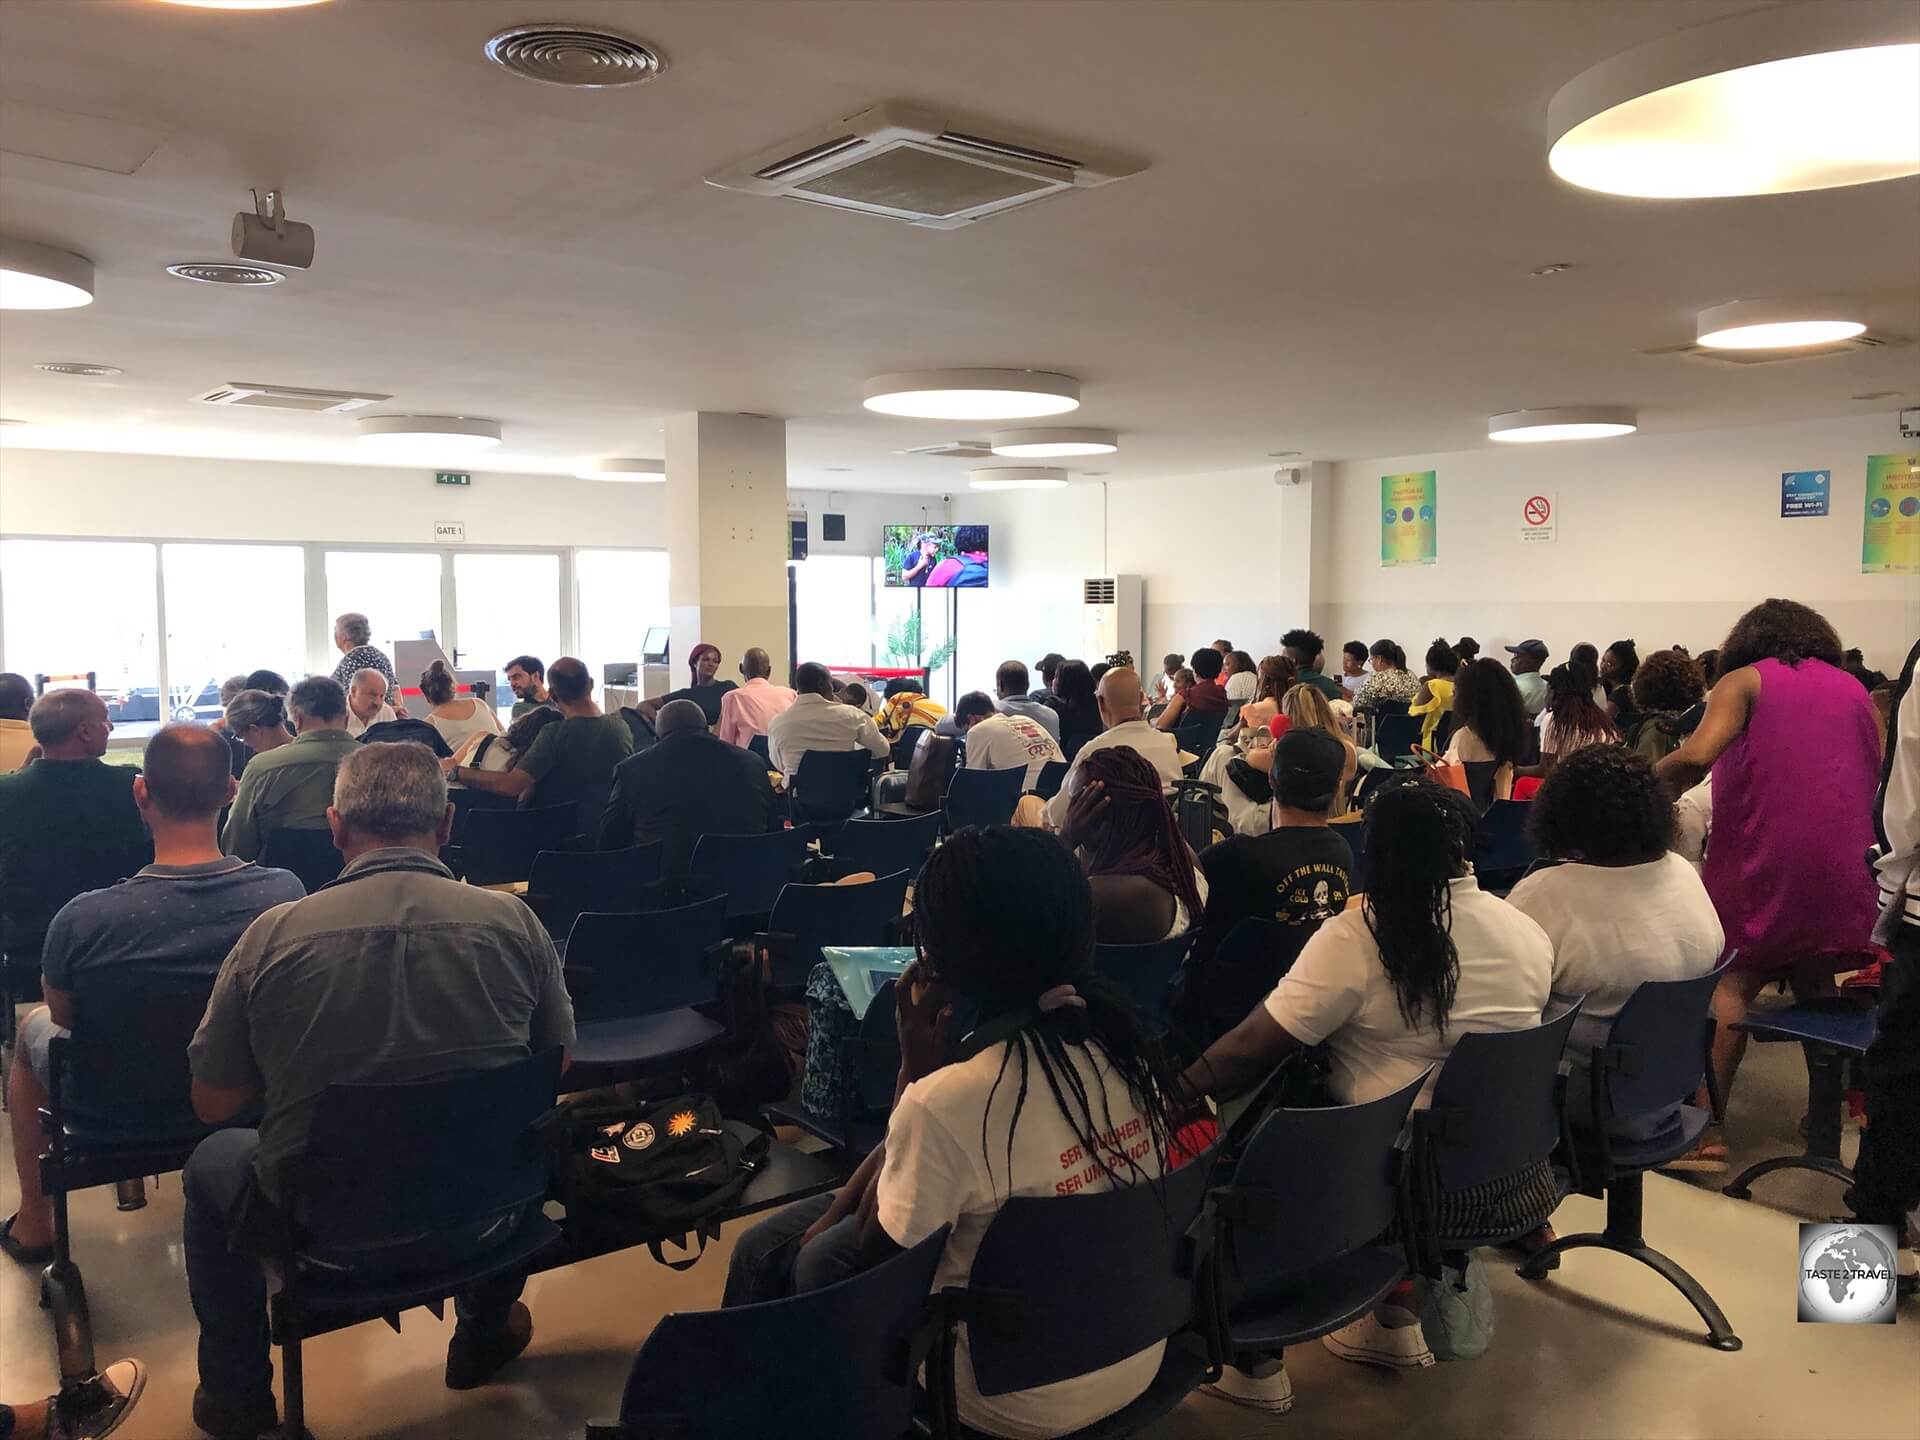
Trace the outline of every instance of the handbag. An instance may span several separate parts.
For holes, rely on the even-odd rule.
[[[1416,748],[1416,753],[1425,762],[1427,779],[1470,797],[1471,789],[1465,765],[1458,762],[1450,762],[1434,756],[1431,751]]]

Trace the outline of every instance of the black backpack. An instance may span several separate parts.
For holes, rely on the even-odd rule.
[[[685,1095],[659,1101],[573,1109],[563,1188],[569,1227],[591,1246],[630,1243],[637,1233],[675,1238],[682,1249],[691,1235],[697,1245],[691,1257],[669,1261],[662,1252],[660,1238],[647,1242],[654,1259],[679,1271],[693,1266],[719,1228],[709,1217],[733,1203],[769,1156],[772,1136],[750,1125],[726,1119],[708,1095]]]

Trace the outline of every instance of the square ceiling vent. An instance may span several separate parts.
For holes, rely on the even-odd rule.
[[[964,123],[919,107],[889,101],[758,154],[705,178],[716,187],[784,198],[903,221],[924,228],[953,229],[1064,191],[1106,184],[1145,169],[1144,163],[1080,151],[1072,156],[1020,137],[992,133],[997,127]]]
[[[390,399],[386,394],[334,391],[243,382],[231,382],[192,398],[199,403],[244,408],[256,408],[309,413],[347,413]]]

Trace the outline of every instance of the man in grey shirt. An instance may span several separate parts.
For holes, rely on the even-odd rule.
[[[1026,664],[1017,660],[1008,660],[1000,665],[996,672],[996,708],[1002,715],[1027,717],[1042,727],[1058,743],[1060,736],[1058,712],[1051,707],[1030,698],[1028,693],[1029,673]]]
[[[194,1422],[218,1440],[253,1436],[276,1425],[263,1268],[243,1247],[279,1197],[279,1168],[302,1149],[320,1093],[331,1084],[408,1082],[505,1064],[574,1040],[573,1015],[554,948],[537,920],[517,897],[458,883],[437,859],[453,818],[438,762],[424,746],[401,744],[360,747],[340,765],[327,820],[346,864],[338,882],[306,898],[268,910],[246,930],[220,970],[206,1014],[189,1050],[194,1108],[204,1124],[223,1124],[257,1105],[263,1113],[259,1129],[225,1129],[200,1144],[186,1168],[185,1243],[190,1294],[201,1329]],[[513,1276],[457,1297],[458,1324],[448,1351],[446,1384],[460,1390],[482,1384],[528,1344],[532,1325]],[[425,1237],[444,1258],[449,1238],[477,1254],[508,1237],[497,1226],[480,1235]],[[383,1253],[383,1268],[405,1259]]]

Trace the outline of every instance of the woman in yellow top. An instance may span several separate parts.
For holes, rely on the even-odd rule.
[[[1460,665],[1451,646],[1443,639],[1436,639],[1425,656],[1426,674],[1408,711],[1410,715],[1423,717],[1420,744],[1424,749],[1431,750],[1439,723],[1452,710],[1454,679]]]
[[[887,682],[885,703],[876,721],[879,729],[889,739],[898,738],[911,724],[934,728],[947,713],[944,707],[926,697],[917,678],[897,677]]]

